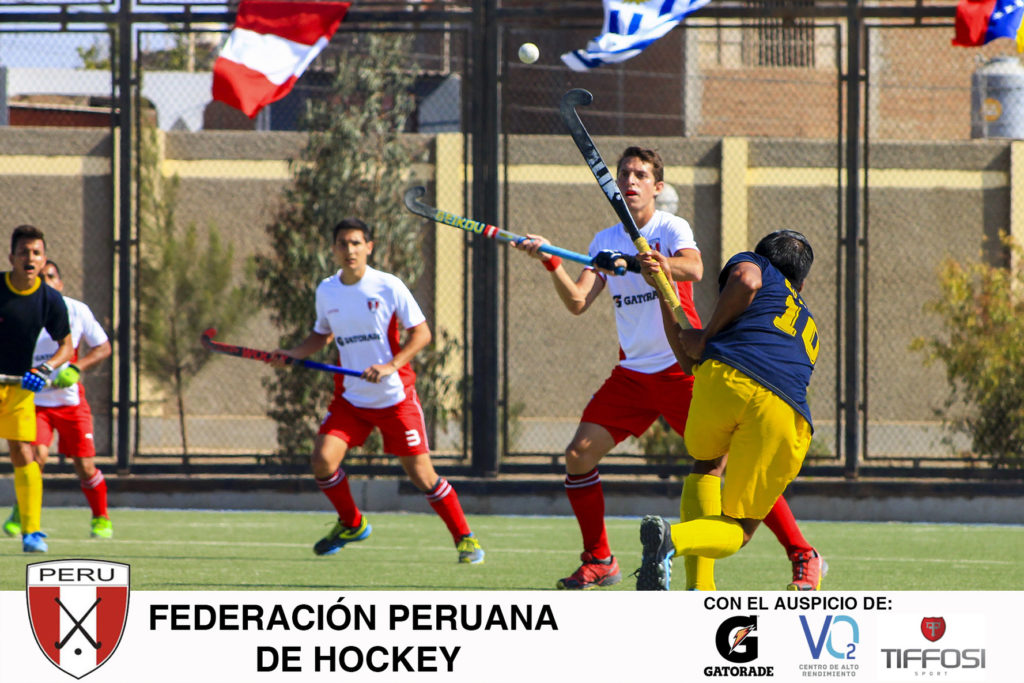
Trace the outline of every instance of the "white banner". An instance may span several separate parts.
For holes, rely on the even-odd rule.
[[[124,630],[115,651],[83,678],[90,683],[233,683],[237,681],[434,681],[478,683],[573,681],[593,683],[650,680],[904,681],[932,679],[1002,683],[1021,680],[1020,617],[1024,609],[1022,592],[766,592],[670,593],[600,592],[380,592],[339,590],[324,592],[223,591],[219,592],[131,591]],[[54,664],[43,649],[60,643],[40,643],[29,617],[27,592],[0,591],[0,682],[70,683],[76,679]],[[71,606],[57,637],[76,646],[59,654],[65,670],[82,670],[70,664],[72,657],[95,659],[102,640],[83,618],[82,606]]]

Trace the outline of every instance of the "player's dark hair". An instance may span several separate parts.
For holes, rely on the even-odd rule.
[[[39,229],[32,225],[24,224],[16,227],[12,233],[11,242],[11,255],[15,252],[17,245],[20,240],[28,240],[30,241],[38,239],[43,241],[45,248],[45,242],[44,233]]]
[[[617,163],[617,172],[620,170],[624,161],[629,158],[638,158],[640,161],[651,164],[654,178],[656,182],[663,182],[664,172],[664,163],[659,153],[652,149],[635,146],[630,146],[624,150]]]
[[[332,239],[332,243],[335,242],[339,233],[346,230],[358,230],[362,231],[366,242],[373,241],[372,229],[368,225],[358,218],[351,217],[343,219],[333,227]]]
[[[813,251],[809,242],[803,234],[790,230],[779,230],[768,235],[761,239],[755,249],[755,253],[768,259],[771,264],[780,271],[795,288],[800,289],[813,263]]]

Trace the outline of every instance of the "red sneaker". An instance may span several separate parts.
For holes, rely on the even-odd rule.
[[[792,563],[793,571],[793,581],[787,586],[787,590],[798,591],[808,591],[819,590],[822,578],[828,571],[828,565],[815,549],[792,553],[789,557]]]
[[[614,585],[621,581],[621,574],[616,560],[614,556],[604,559],[597,559],[589,552],[584,551],[581,555],[582,565],[570,576],[559,580],[556,584],[557,589],[585,590],[597,587]]]

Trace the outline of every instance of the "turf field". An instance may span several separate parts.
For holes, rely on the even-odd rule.
[[[307,590],[552,590],[557,579],[573,572],[578,564],[579,533],[574,519],[567,517],[469,516],[469,521],[488,554],[484,565],[458,565],[454,548],[442,522],[433,514],[367,514],[374,530],[370,539],[348,546],[332,557],[314,557],[311,545],[329,530],[333,520],[329,513],[243,512],[113,509],[115,536],[112,540],[93,540],[88,537],[89,514],[86,508],[44,509],[44,529],[49,535],[50,553],[33,555],[22,553],[20,540],[0,535],[0,590],[25,590],[25,564],[63,558],[107,559],[130,564],[133,590],[181,590],[284,589]],[[823,586],[824,590],[1024,590],[1024,526],[801,522],[804,533],[831,564]],[[716,577],[719,590],[779,590],[790,580],[790,566],[771,532],[763,526],[749,546],[717,564]],[[628,576],[639,564],[638,518],[608,519],[609,536],[623,573],[623,583],[605,590],[634,590],[634,580]],[[681,588],[681,566],[677,565],[675,588]]]

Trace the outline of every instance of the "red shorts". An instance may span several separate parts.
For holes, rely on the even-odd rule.
[[[586,407],[580,421],[599,425],[608,430],[617,444],[631,435],[640,437],[661,414],[679,435],[684,434],[693,388],[693,376],[685,373],[677,363],[659,372],[651,374],[643,373],[616,366],[611,375],[594,395]]]
[[[59,437],[59,446],[58,451],[69,457],[82,458],[95,457],[95,448],[93,436],[93,420],[89,405],[83,398],[78,405],[49,407],[36,406],[36,425],[37,435],[33,445],[52,446],[54,431]]]
[[[374,427],[379,428],[382,434],[384,451],[399,456],[411,456],[429,453],[423,410],[413,387],[406,389],[406,398],[396,405],[377,409],[356,407],[340,396],[335,396],[319,429],[319,434],[329,434],[342,439],[351,447],[362,445]]]

